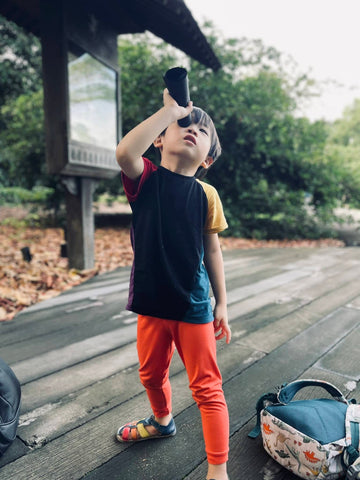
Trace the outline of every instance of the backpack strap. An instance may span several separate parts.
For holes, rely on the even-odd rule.
[[[351,404],[347,409],[345,422],[346,436],[346,446],[343,457],[345,465],[348,467],[347,476],[346,478],[350,480],[360,478],[360,436],[359,432],[360,416],[360,404]]]
[[[261,433],[260,422],[260,412],[266,405],[266,403],[270,403],[274,404],[278,403],[285,404],[289,403],[293,398],[297,392],[303,388],[310,386],[322,387],[331,394],[333,398],[348,405],[349,403],[340,390],[330,383],[324,381],[313,379],[301,379],[288,384],[284,383],[278,390],[278,393],[268,393],[260,397],[256,405],[257,417],[257,421],[256,425],[248,435],[251,438],[255,438]]]
[[[334,399],[347,404],[349,403],[340,390],[330,383],[324,381],[312,379],[302,379],[290,383],[281,388],[278,394],[278,401],[283,404],[286,404],[290,402],[298,391],[305,387],[314,386],[324,388]]]
[[[256,404],[257,420],[256,426],[254,427],[248,435],[248,437],[252,438],[256,438],[261,433],[260,420],[260,414],[263,408],[269,403],[274,404],[272,403],[277,403],[277,394],[275,393],[267,393],[260,397]]]

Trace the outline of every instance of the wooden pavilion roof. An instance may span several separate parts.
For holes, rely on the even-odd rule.
[[[192,15],[183,0],[86,0],[71,0],[75,3],[80,1],[91,11],[110,24],[118,34],[139,33],[148,30],[168,43],[178,48],[201,63],[215,71],[221,67],[220,63]],[[40,35],[40,6],[41,0],[1,0],[0,5],[0,14],[36,35]]]

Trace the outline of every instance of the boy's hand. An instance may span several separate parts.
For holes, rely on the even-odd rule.
[[[215,332],[216,340],[219,340],[226,337],[226,343],[229,344],[231,340],[231,331],[230,327],[228,323],[227,310],[226,306],[221,306],[216,305],[214,311],[214,328]]]
[[[163,93],[163,97],[164,107],[166,108],[173,109],[174,115],[174,120],[179,120],[187,116],[192,112],[193,108],[193,103],[194,102],[190,101],[187,107],[185,107],[179,106],[175,99],[171,96],[167,88],[165,88]]]

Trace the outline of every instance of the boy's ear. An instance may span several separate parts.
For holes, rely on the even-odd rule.
[[[159,148],[161,151],[162,145],[162,136],[160,135],[154,140],[153,144],[155,148]]]
[[[214,161],[213,157],[209,156],[206,158],[207,159],[203,161],[201,165],[203,168],[208,169],[214,162]]]

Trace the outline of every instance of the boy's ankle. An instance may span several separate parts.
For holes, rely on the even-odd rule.
[[[169,414],[163,417],[160,417],[154,416],[156,422],[163,426],[168,426],[172,419],[172,414]]]
[[[206,478],[208,480],[228,480],[227,469],[227,465],[228,464],[224,463],[219,465],[208,464],[208,472]]]

